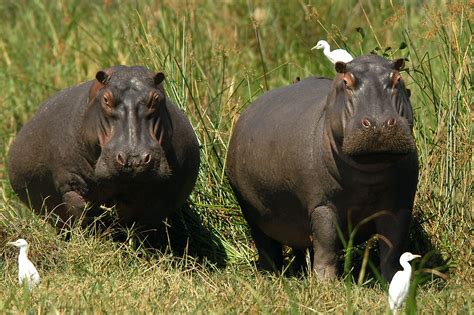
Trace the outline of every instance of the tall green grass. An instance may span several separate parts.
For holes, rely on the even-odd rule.
[[[319,39],[328,39],[332,47],[343,47],[358,55],[374,52],[390,58],[406,57],[409,61],[404,77],[411,92],[415,115],[415,134],[420,156],[420,181],[415,205],[416,223],[412,238],[415,249],[435,248],[448,263],[447,282],[436,276],[435,265],[424,266],[424,260],[415,274],[420,285],[408,308],[426,313],[473,312],[467,290],[472,290],[472,113],[472,4],[462,0],[447,4],[436,0],[425,6],[417,2],[377,1],[336,1],[329,3],[314,1],[167,1],[82,1],[8,0],[0,3],[0,82],[0,177],[2,184],[0,207],[0,245],[21,235],[32,243],[31,256],[43,276],[43,284],[30,295],[16,288],[15,250],[0,247],[0,312],[29,312],[76,311],[99,312],[338,312],[383,312],[387,310],[386,296],[380,284],[357,275],[346,292],[345,282],[318,283],[311,274],[303,278],[260,275],[253,267],[256,252],[225,175],[225,160],[232,127],[243,109],[265,91],[311,75],[334,76],[334,70],[319,51],[309,51]],[[114,243],[108,233],[99,235],[75,228],[70,241],[64,242],[48,224],[19,202],[8,183],[6,157],[14,135],[47,97],[64,88],[93,78],[98,70],[116,64],[140,64],[166,73],[166,92],[185,112],[195,129],[201,144],[201,171],[188,208],[180,210],[170,224],[178,227],[170,235],[185,234],[184,254],[156,253],[130,238],[125,243]],[[218,267],[218,256],[226,260],[227,268]],[[363,262],[369,251],[363,248],[359,250]],[[430,245],[420,241],[419,233],[424,234]],[[427,277],[434,280],[423,284]]]

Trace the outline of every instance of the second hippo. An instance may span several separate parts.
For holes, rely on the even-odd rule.
[[[251,104],[239,118],[229,145],[228,160],[228,176],[252,233],[259,255],[259,266],[264,269],[282,269],[282,245],[292,246],[296,253],[308,248],[313,251],[313,268],[320,279],[335,278],[338,253],[342,246],[338,229],[346,241],[357,226],[357,240],[366,240],[375,233],[379,234],[382,277],[389,281],[399,267],[398,259],[406,246],[418,176],[417,152],[412,133],[413,118],[412,109],[400,72],[404,65],[404,59],[392,61],[372,55],[359,57],[348,63],[336,62],[337,77],[333,80],[311,77],[291,85],[270,91]]]

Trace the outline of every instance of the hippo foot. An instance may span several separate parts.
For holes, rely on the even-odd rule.
[[[336,268],[335,266],[319,265],[315,265],[313,269],[314,273],[316,274],[316,278],[321,281],[326,281],[330,280],[335,279],[337,274],[336,272]]]
[[[78,220],[82,222],[83,217],[83,213],[86,206],[86,203],[84,199],[78,192],[72,191],[66,191],[62,196],[63,204],[60,206],[62,210],[59,216],[61,221],[59,224],[60,230],[66,229],[70,229],[75,225]]]

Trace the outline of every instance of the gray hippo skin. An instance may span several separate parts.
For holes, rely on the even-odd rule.
[[[348,240],[349,223],[353,228],[364,219],[374,215],[374,219],[360,226],[356,235],[358,241],[367,240],[374,232],[385,236],[391,244],[379,240],[382,277],[388,281],[399,268],[398,259],[404,248],[407,239],[418,176],[418,163],[416,147],[412,135],[413,118],[411,105],[399,72],[404,65],[403,58],[392,62],[377,56],[362,56],[346,64],[341,62],[336,64],[337,77],[332,81],[324,78],[311,77],[291,85],[268,92],[251,104],[241,116],[235,126],[228,153],[228,177],[250,228],[259,253],[259,267],[263,269],[280,269],[282,265],[282,244],[293,247],[296,252],[309,248],[314,251],[313,269],[321,280],[336,277],[336,263],[341,244],[337,230],[338,226]]]
[[[194,187],[199,167],[199,146],[194,130],[185,116],[165,95],[163,85],[164,75],[141,67],[116,66],[97,73],[96,79],[64,90],[47,100],[19,132],[10,150],[9,161],[9,174],[11,185],[22,201],[32,206],[35,211],[52,211],[59,216],[58,227],[63,227],[65,222],[77,220],[83,214],[85,205],[90,206],[82,225],[101,213],[101,205],[116,206],[119,222],[128,225],[135,223],[145,227],[155,227],[168,215],[182,205]]]

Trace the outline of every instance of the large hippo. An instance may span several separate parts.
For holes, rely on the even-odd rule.
[[[155,227],[174,210],[182,205],[194,187],[200,162],[198,141],[190,123],[176,105],[166,97],[163,86],[164,74],[153,72],[143,67],[115,66],[97,73],[95,79],[64,90],[47,100],[20,131],[10,149],[8,166],[11,185],[22,201],[32,206],[35,211],[52,211],[60,218],[58,225],[62,228],[65,222],[74,221],[84,215],[84,207],[91,208],[85,214],[84,224],[103,212],[102,204],[108,207],[116,206],[119,222],[127,225],[135,223],[144,227]]]
[[[379,56],[370,55],[357,58],[347,64],[340,62],[336,64],[337,75],[333,81],[325,78],[311,77],[291,85],[270,91],[252,103],[240,117],[236,125],[230,142],[227,162],[228,177],[248,223],[259,254],[259,266],[264,269],[279,269],[282,265],[282,245],[290,246],[297,252],[307,248],[313,249],[313,269],[320,279],[335,278],[338,253],[342,243],[338,235],[338,227],[346,239],[359,222],[356,242],[366,240],[375,233],[382,235],[379,242],[382,277],[389,280],[399,267],[398,258],[406,245],[418,175],[417,151],[412,134],[413,117],[411,105],[399,72],[404,65],[404,60],[389,61]],[[362,220],[370,222],[362,225]]]

